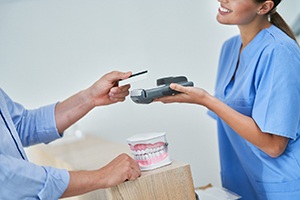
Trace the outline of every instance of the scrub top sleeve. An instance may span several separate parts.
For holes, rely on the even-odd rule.
[[[27,161],[0,154],[0,199],[51,199],[55,200],[60,198],[66,189],[69,183],[70,179],[69,173],[67,170],[59,169],[48,167],[44,167],[36,165]]]
[[[299,49],[293,51],[285,46],[277,44],[276,48],[270,49],[266,49],[258,65],[255,79],[256,97],[254,104],[252,116],[262,131],[294,139],[296,139],[299,133],[300,109],[300,105],[299,101],[300,97],[300,57]]]
[[[210,110],[207,111],[208,116],[209,116],[215,120],[216,120],[218,116],[212,111]]]

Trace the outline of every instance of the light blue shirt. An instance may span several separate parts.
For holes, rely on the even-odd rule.
[[[68,171],[51,167],[39,166],[29,162],[23,148],[38,143],[48,143],[60,137],[57,131],[54,116],[54,112],[55,104],[43,107],[33,110],[27,110],[19,104],[12,101],[1,88],[0,91],[0,200],[35,199],[41,199],[54,200],[60,198],[66,189],[69,183],[69,175]]]
[[[239,57],[240,48],[242,44],[240,36],[236,36],[225,42],[221,52],[215,92],[216,97],[237,111],[245,115],[252,117],[262,131],[265,132],[285,137],[289,139],[287,147],[283,154],[275,159],[271,157],[241,137],[222,120],[211,112],[217,120],[221,166],[221,178],[223,186],[241,195],[243,200],[264,200],[268,199],[275,200],[300,200],[300,142],[299,138],[300,130],[300,51],[298,45],[284,33],[275,26],[263,30],[246,46]],[[239,64],[234,79],[232,79],[234,73],[239,59]]]

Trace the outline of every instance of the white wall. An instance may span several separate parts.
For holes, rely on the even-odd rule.
[[[219,25],[215,20],[218,6],[218,1],[174,0],[113,0],[107,1],[99,0],[0,0],[0,72],[1,76],[0,85],[14,100],[20,102],[27,107],[31,108],[65,99],[70,95],[88,86],[105,73],[112,70],[134,71],[149,69],[148,80],[133,84],[132,88],[146,88],[155,87],[155,79],[167,76],[184,75],[194,82],[196,86],[201,87],[213,92],[219,52],[222,42],[229,37],[237,33],[237,28]],[[96,109],[78,123],[81,130],[86,133],[96,134],[120,143],[126,143],[126,138],[135,134],[156,131],[166,131],[170,146],[170,154],[173,159],[190,163],[196,187],[210,183],[220,185],[219,170],[218,149],[215,122],[206,115],[207,110],[199,106],[179,104],[167,105],[156,103],[148,105],[137,105],[128,98],[125,102]],[[299,0],[283,1],[279,10],[290,24],[299,12],[300,4]]]

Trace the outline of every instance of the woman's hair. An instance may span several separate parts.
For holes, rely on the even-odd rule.
[[[282,0],[272,0],[274,3],[274,7],[270,10],[268,14],[270,17],[270,22],[274,25],[276,26],[288,35],[288,36],[296,41],[297,41],[295,36],[293,32],[286,22],[284,20],[276,10],[278,5],[281,1]],[[262,3],[266,1],[267,0],[254,0],[258,3]]]

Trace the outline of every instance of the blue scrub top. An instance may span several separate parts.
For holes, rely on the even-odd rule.
[[[274,134],[286,137],[290,139],[287,147],[283,154],[275,159],[271,157],[241,137],[222,120],[212,112],[210,112],[217,120],[221,166],[221,177],[223,186],[241,195],[243,200],[269,199],[292,200],[300,200],[300,143],[299,139],[300,127],[300,53],[299,46],[283,32],[275,26],[263,30],[246,46],[239,57],[239,53],[242,42],[240,36],[236,36],[225,42],[221,52],[215,92],[216,97],[234,109],[243,114],[252,117],[263,132]],[[237,63],[239,63],[234,79],[232,79],[236,69]]]

